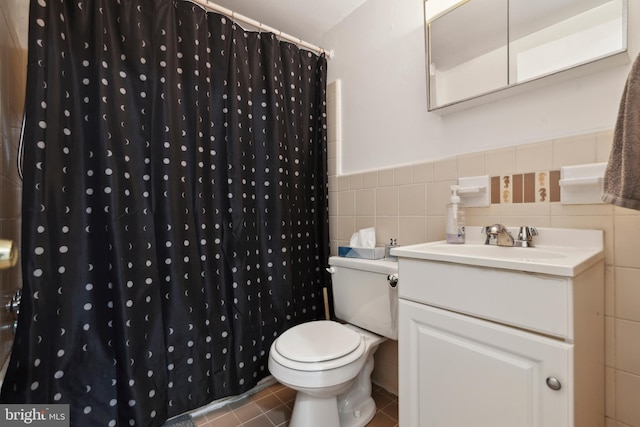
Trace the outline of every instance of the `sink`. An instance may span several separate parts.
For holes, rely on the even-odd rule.
[[[555,258],[563,258],[567,255],[557,250],[542,249],[537,247],[530,248],[514,247],[504,247],[491,245],[477,244],[467,244],[457,245],[442,243],[438,243],[430,246],[430,250],[441,252],[447,254],[476,257],[505,259],[528,260]]]
[[[603,246],[603,232],[599,230],[589,230],[538,228],[539,235],[534,237],[535,247],[506,247],[484,244],[484,235],[481,231],[481,227],[467,227],[466,232],[467,242],[463,244],[451,244],[441,241],[399,247],[392,249],[391,254],[396,256],[495,268],[573,277],[593,265],[604,257]],[[510,230],[513,235],[517,232],[518,226]]]

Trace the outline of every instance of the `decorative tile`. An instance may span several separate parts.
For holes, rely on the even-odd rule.
[[[524,191],[523,174],[514,174],[512,177],[512,203],[522,203],[524,199]]]
[[[549,202],[549,171],[540,171],[536,172],[535,187],[535,196],[537,202]]]
[[[560,177],[560,170],[554,170],[549,172],[549,202],[560,202],[560,187],[559,183]]]
[[[493,176],[492,178],[491,176],[491,204],[500,204],[501,202],[501,177],[497,176]]]
[[[536,203],[536,198],[535,192],[536,184],[535,173],[527,173],[523,175],[523,199],[524,203]]]
[[[511,204],[534,203],[544,203],[560,201],[560,189],[559,185],[560,171],[545,171],[547,170],[518,174],[495,176],[491,176],[491,204]]]
[[[501,203],[512,203],[512,175],[505,175],[501,177],[501,186],[500,195]]]

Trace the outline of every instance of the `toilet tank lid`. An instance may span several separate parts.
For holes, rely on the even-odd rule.
[[[367,259],[333,256],[329,258],[329,265],[331,266],[342,267],[386,274],[398,273],[398,262],[386,259],[371,260]]]

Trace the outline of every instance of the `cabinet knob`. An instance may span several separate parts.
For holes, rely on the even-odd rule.
[[[549,388],[556,391],[561,389],[562,386],[560,381],[556,378],[554,377],[549,377],[546,379],[546,383]]]

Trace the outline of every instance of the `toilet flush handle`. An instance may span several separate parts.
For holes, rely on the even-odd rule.
[[[327,270],[326,271],[331,274],[334,274],[336,271],[334,267],[329,267],[325,269]]]

